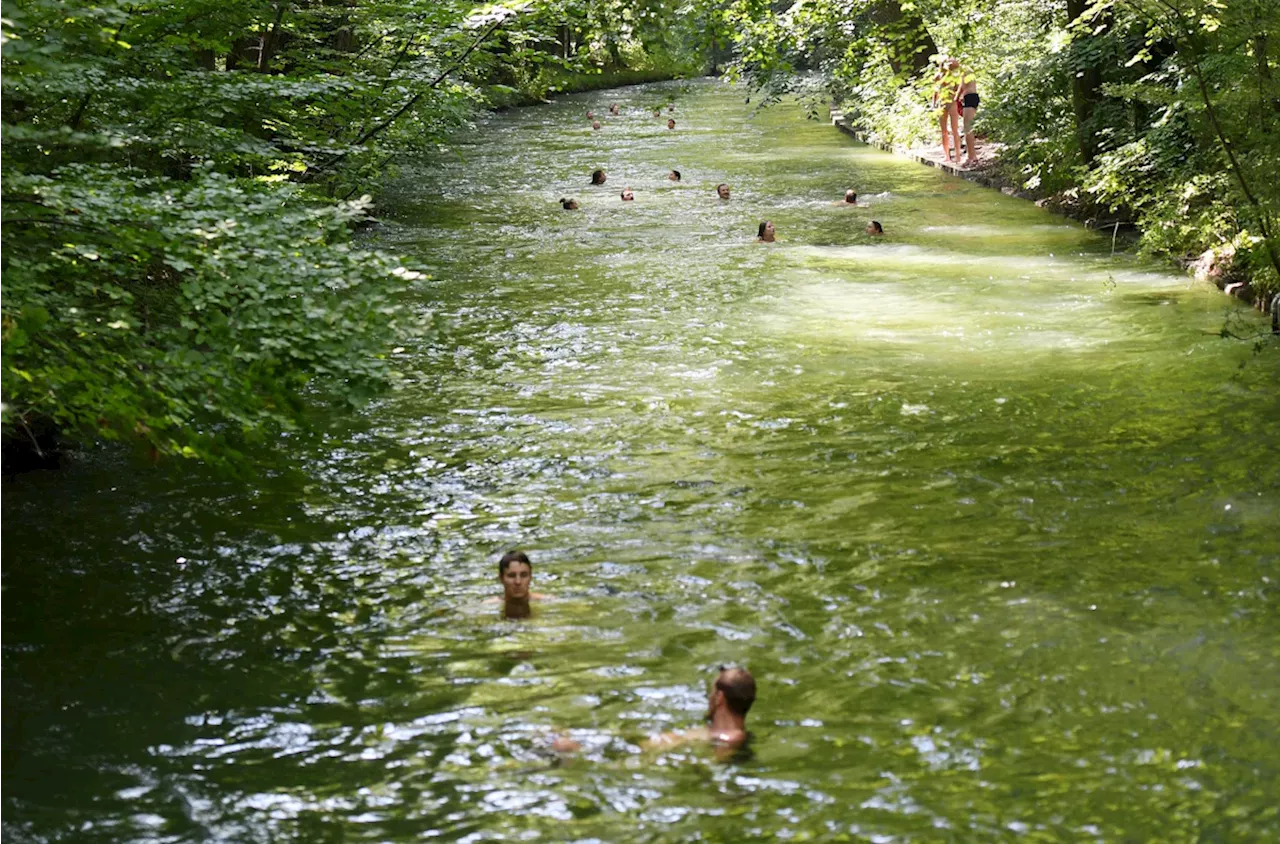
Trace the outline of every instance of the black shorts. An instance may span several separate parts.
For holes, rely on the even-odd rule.
[[[977,109],[979,105],[980,99],[978,93],[966,93],[963,98],[962,107],[966,109],[970,108]]]

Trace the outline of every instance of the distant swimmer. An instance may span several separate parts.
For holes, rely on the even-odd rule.
[[[547,595],[531,592],[532,572],[531,562],[526,554],[520,551],[511,551],[500,558],[498,578],[503,587],[503,598],[491,598],[485,603],[495,603],[500,599],[504,605],[503,616],[510,619],[521,619],[530,617],[531,613],[530,601],[547,599]]]
[[[675,109],[675,104],[673,103],[669,103],[668,106],[668,112],[674,113]]]
[[[884,234],[884,230],[882,225],[879,221],[873,220],[868,223],[868,224],[865,230],[868,235],[879,236]]]
[[[620,114],[620,106],[615,103],[610,105],[609,110],[610,114],[616,115]]]
[[[591,185],[601,185],[605,184],[607,177],[605,171],[602,169],[597,169],[592,172],[591,177]]]
[[[729,200],[731,195],[729,185],[725,183],[720,183],[716,188],[716,192],[721,200]]]
[[[674,182],[680,182],[682,177],[680,171],[672,169],[668,174],[667,179]]]
[[[586,115],[587,119],[592,120],[595,116],[594,110],[587,110]]]
[[[774,224],[770,221],[762,221],[759,225],[757,242],[771,243],[775,242],[775,231]]]
[[[857,206],[857,193],[851,189],[845,192],[843,199],[835,203],[836,205],[849,206]]]
[[[670,130],[674,130],[676,127],[676,121],[673,119],[668,119],[667,124],[667,128]]]
[[[598,121],[592,121],[592,130],[598,130],[602,128],[602,124]]]
[[[661,109],[655,109],[653,113],[653,117],[656,118],[660,118],[662,114]]]
[[[579,210],[579,203],[574,198],[561,198],[559,201],[564,210]]]
[[[620,195],[622,201],[633,201],[635,198],[632,189],[628,186],[623,189]]]

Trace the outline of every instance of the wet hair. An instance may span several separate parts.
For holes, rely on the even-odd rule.
[[[845,200],[856,203],[857,196],[856,192],[851,189],[845,192]]]
[[[564,210],[572,210],[571,205],[576,201],[571,198],[562,198],[558,201],[562,206]]]
[[[884,230],[882,225],[879,221],[873,220],[869,223],[872,226],[876,233],[883,234]]]
[[[505,574],[512,563],[522,563],[532,568],[531,562],[525,553],[521,551],[511,551],[503,555],[499,562],[499,571],[500,575]]]
[[[628,188],[624,188],[620,193],[620,199],[626,200],[629,193],[634,193]]]
[[[668,122],[668,126],[669,128],[673,127],[676,123],[676,122],[674,118],[670,118],[667,122]]]
[[[729,188],[729,185],[726,183],[721,183],[716,186],[716,191],[719,192],[721,188]]]
[[[682,177],[680,171],[674,169],[670,172],[676,176],[675,180],[680,181]]]
[[[713,687],[724,694],[726,704],[730,711],[740,716],[745,717],[753,704],[756,696],[756,685],[753,677],[746,669],[722,667]]]
[[[766,228],[770,221],[761,221],[759,225],[758,232],[758,237],[763,238],[766,232]]]
[[[597,169],[592,172],[591,177],[591,185],[599,185],[604,183],[605,179],[605,171],[601,169]]]

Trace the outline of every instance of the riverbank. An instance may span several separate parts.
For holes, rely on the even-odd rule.
[[[1028,200],[1045,209],[1081,222],[1088,228],[1112,233],[1113,238],[1123,232],[1137,232],[1132,215],[1123,210],[1104,215],[1101,209],[1058,194],[1046,195],[1020,188],[998,164],[1003,145],[995,142],[984,142],[979,149],[979,166],[963,167],[945,159],[940,146],[923,147],[881,142],[852,125],[842,110],[831,108],[831,122],[836,128],[860,142],[946,172],[951,175],[1001,192],[1006,195]],[[1228,295],[1252,305],[1258,310],[1270,314],[1273,333],[1280,334],[1280,292],[1259,290],[1253,280],[1230,260],[1233,254],[1217,250],[1209,250],[1192,260],[1175,262],[1200,280],[1212,283]]]

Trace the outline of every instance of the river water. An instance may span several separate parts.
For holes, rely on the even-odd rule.
[[[401,386],[357,414],[332,412],[314,432],[282,438],[261,451],[258,471],[241,480],[149,469],[107,453],[78,458],[63,472],[20,476],[4,485],[4,832],[11,841],[696,840],[1250,840],[1280,835],[1280,617],[1276,612],[1280,557],[1280,351],[1216,336],[1228,320],[1238,334],[1263,325],[1209,287],[1111,253],[1111,240],[1034,207],[857,144],[788,104],[754,114],[740,92],[714,83],[671,83],[584,96],[491,117],[435,160],[404,166],[388,194],[377,244],[424,265],[411,305],[430,316],[396,354]],[[725,765],[697,746],[655,755],[638,747],[646,734],[698,724],[715,666],[746,664],[759,681],[750,754]],[[555,595],[527,622],[503,621],[492,604],[498,555],[515,546],[533,557],[536,589]],[[559,731],[583,743],[581,755],[558,759],[545,745]],[[624,112],[593,133],[582,115],[613,100]],[[778,243],[752,243],[760,220],[776,223]],[[867,207],[832,206],[852,186]],[[675,132],[651,113],[674,102]],[[884,222],[884,239],[862,233],[869,218]],[[604,188],[586,185],[594,167],[610,173]],[[577,196],[583,210],[562,212],[559,197]]]

